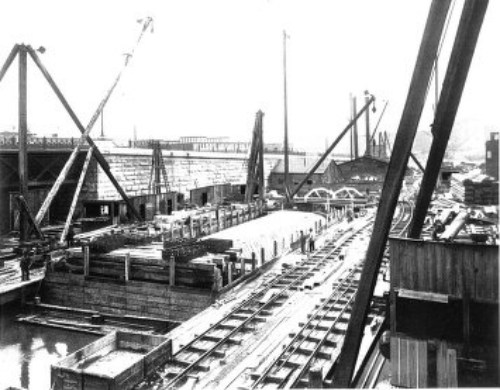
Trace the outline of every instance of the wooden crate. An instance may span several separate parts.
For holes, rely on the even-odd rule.
[[[61,360],[51,367],[51,382],[54,390],[126,390],[131,389],[158,367],[168,361],[172,356],[172,345],[171,340],[158,336],[125,332],[114,332],[92,343]]]

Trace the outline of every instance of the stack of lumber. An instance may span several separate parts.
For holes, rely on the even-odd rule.
[[[143,281],[155,283],[169,284],[169,278],[170,270],[168,261],[161,258],[161,250],[158,244],[152,246],[136,248],[122,248],[106,254],[96,254],[90,253],[89,275],[109,278],[121,280],[125,278],[125,257],[130,255],[130,265],[129,280]],[[207,289],[212,289],[215,264],[201,264],[181,263],[176,260],[175,275],[175,283],[180,286],[193,287]],[[56,270],[63,271],[68,271],[75,274],[83,274],[84,269],[82,252],[75,248],[71,253],[65,265],[58,266]]]
[[[207,253],[207,249],[206,245],[202,242],[196,239],[181,239],[172,241],[165,242],[165,248],[162,252],[163,259],[168,260],[173,256],[177,262],[185,263],[195,258],[202,256]]]
[[[494,181],[487,176],[482,175],[472,180],[468,179],[463,182],[465,189],[464,196],[464,200],[466,204],[490,205],[498,204],[499,199],[498,194],[498,182]]]
[[[144,234],[136,233],[119,233],[117,234],[105,234],[101,236],[95,238],[90,242],[89,246],[91,252],[96,253],[108,253],[112,251],[122,247],[126,245],[143,245],[152,242],[152,237]]]

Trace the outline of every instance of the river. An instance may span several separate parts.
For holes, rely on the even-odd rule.
[[[22,324],[15,321],[16,315],[23,313],[17,307],[0,306],[0,389],[4,389],[10,386],[34,390],[47,390],[51,388],[50,379],[50,365],[97,339],[97,336],[45,327]]]

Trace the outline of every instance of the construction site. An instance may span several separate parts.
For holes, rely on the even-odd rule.
[[[291,38],[283,31],[282,61],[284,122],[283,143],[267,143],[266,113],[258,109],[248,127],[249,142],[231,141],[227,137],[183,136],[178,139],[142,138],[118,145],[104,135],[104,109],[119,93],[120,81],[141,54],[139,48],[153,30],[153,17],[140,19],[138,36],[86,126],[79,118],[66,95],[42,55],[45,50],[23,43],[13,44],[0,68],[0,86],[8,73],[18,74],[16,87],[17,129],[0,133],[0,389],[101,390],[336,388],[392,388],[499,387],[499,275],[498,126],[481,141],[483,158],[477,163],[451,162],[449,146],[465,89],[488,6],[488,0],[463,0],[460,7],[451,0],[429,0],[419,45],[410,49],[416,54],[397,126],[391,133],[380,126],[389,103],[366,91],[361,97],[350,94],[348,119],[322,151],[311,153],[291,146],[288,125],[287,43]],[[28,125],[29,68],[43,78],[63,113],[68,115],[76,129],[74,137],[36,136]],[[435,91],[430,141],[424,157],[413,148],[426,102]],[[450,46],[449,62],[440,61],[440,84],[437,63],[446,33]],[[457,20],[456,32],[447,32],[453,11]],[[101,123],[101,136],[90,136]]]

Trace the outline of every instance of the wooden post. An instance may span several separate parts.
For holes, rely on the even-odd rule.
[[[464,5],[448,66],[441,93],[435,114],[432,130],[433,138],[419,192],[416,202],[412,221],[410,227],[408,237],[413,238],[419,238],[422,230],[427,212],[438,178],[443,159],[445,154],[456,116],[474,52],[485,14],[489,1],[466,1]]]
[[[240,257],[240,262],[241,276],[244,276],[245,274],[245,261],[244,257]]]
[[[265,262],[265,250],[262,246],[261,248],[261,264],[262,266]]]
[[[0,70],[0,81],[2,80],[5,74],[11,65],[19,51],[19,45],[15,44],[13,47],[1,69]]]
[[[86,157],[77,185],[68,214],[66,220],[64,228],[60,238],[60,243],[64,243],[65,240],[68,233],[77,203],[86,175],[90,162],[93,152],[93,147],[90,147],[87,153]]]
[[[27,124],[27,53],[25,45],[19,45],[19,100],[18,105],[19,109],[18,128],[18,142],[19,146],[18,157],[19,191],[22,196],[28,201],[28,163],[27,140],[27,135],[28,131]],[[20,240],[21,242],[29,239],[28,234],[29,227],[27,218],[24,211],[20,209],[19,212],[19,222]]]
[[[84,277],[89,276],[90,272],[90,252],[89,247],[88,245],[84,245],[83,247],[82,245],[83,259],[83,271]]]
[[[142,217],[124,191],[112,173],[108,164],[104,157],[91,138],[88,134],[114,89],[120,78],[120,76],[118,76],[112,88],[108,92],[107,96],[102,101],[86,129],[83,126],[60,90],[45,67],[41,62],[36,52],[28,45],[27,50],[31,57],[46,79],[49,84],[82,134],[86,139],[90,146],[94,147],[95,158],[112,183],[136,218],[140,221],[142,221]]]
[[[256,256],[255,252],[252,252],[252,270],[253,272],[256,268]]]
[[[128,252],[125,256],[124,260],[125,270],[125,281],[129,281],[130,279],[130,268],[131,264],[130,257],[130,252]]]
[[[216,220],[216,230],[217,232],[220,231],[220,210],[218,205],[217,208],[215,212]]]
[[[323,388],[322,367],[320,366],[314,366],[309,369],[309,380],[308,387],[311,388],[318,389]]]
[[[189,217],[189,236],[190,238],[194,238],[194,222],[192,217]]]
[[[173,255],[170,257],[169,266],[169,285],[171,286],[175,286],[175,258]]]
[[[229,285],[232,284],[234,275],[234,264],[232,261],[228,261],[228,265],[227,269],[228,275],[228,283]]]
[[[214,279],[212,289],[215,292],[219,292],[222,287],[223,280],[222,277],[220,269],[216,266],[214,266]]]

